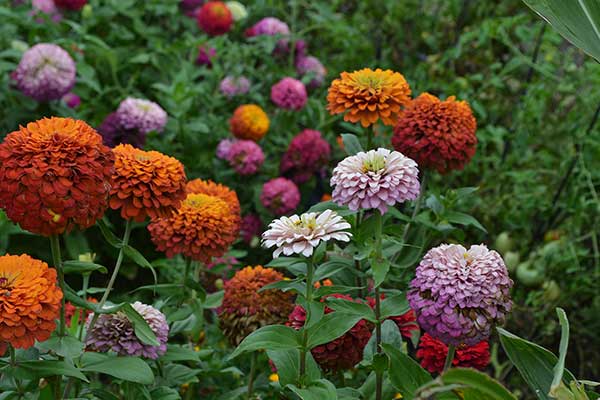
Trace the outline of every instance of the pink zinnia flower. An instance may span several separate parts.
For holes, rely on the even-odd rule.
[[[278,177],[267,182],[263,185],[262,191],[260,196],[261,202],[266,209],[275,215],[284,215],[296,209],[300,202],[300,193],[298,187],[292,181],[282,177]]]
[[[153,131],[162,132],[167,122],[167,114],[157,103],[142,99],[128,97],[121,102],[116,112],[117,117],[122,125],[125,129],[135,129],[144,134]]]
[[[249,140],[238,140],[231,143],[227,156],[227,159],[236,172],[241,175],[251,175],[256,173],[262,165],[265,159],[264,154],[260,146],[253,141]]]
[[[291,110],[299,110],[303,108],[307,101],[307,93],[304,84],[298,80],[290,77],[286,77],[279,81],[279,82],[272,86],[271,91],[271,99],[278,107]]]
[[[313,175],[326,166],[329,160],[331,151],[331,147],[327,141],[323,139],[320,132],[316,130],[305,129],[292,139],[286,152],[281,159],[280,170],[282,174],[290,177],[295,183],[300,184],[309,180]]]
[[[219,143],[216,150],[216,155],[219,159],[228,160],[229,160],[229,153],[231,149],[232,144],[236,141],[235,140],[229,139],[224,139],[219,142]]]
[[[307,86],[310,90],[318,87],[322,85],[324,81],[327,74],[327,70],[323,65],[316,57],[310,56],[306,56],[304,57],[300,57],[296,62],[296,71],[300,77],[308,76],[312,77],[311,81],[309,82]]]
[[[398,152],[381,148],[347,157],[335,167],[330,183],[333,188],[332,198],[334,202],[340,205],[346,205],[353,211],[361,209],[378,209],[382,214],[386,212],[388,207],[409,200],[413,200],[418,197],[420,190],[417,163]]]
[[[57,7],[53,0],[31,0],[32,8],[31,15],[36,15],[41,13],[45,14],[49,16],[53,22],[59,22],[62,18],[62,13]],[[43,18],[37,18],[36,21],[40,23],[43,22]]]
[[[219,88],[222,94],[229,98],[231,98],[238,95],[245,94],[249,91],[250,87],[250,81],[245,77],[236,77],[228,76],[220,82]]]

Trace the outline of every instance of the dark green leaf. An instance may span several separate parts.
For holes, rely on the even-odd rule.
[[[220,290],[222,291],[215,292],[210,294],[206,296],[205,300],[202,305],[204,309],[213,309],[217,308],[221,306],[224,294],[224,291]]]
[[[559,358],[557,363],[554,368],[554,375],[550,391],[553,392],[553,390],[559,386],[562,381],[563,376],[565,367],[565,362],[568,349],[569,335],[569,322],[566,315],[565,311],[561,308],[557,308],[556,310],[559,320],[561,328],[561,335],[559,353]]]
[[[341,336],[349,330],[362,318],[360,316],[343,313],[338,311],[324,315],[318,323],[308,329],[308,347],[311,349],[319,345],[327,343]]]
[[[487,233],[487,230],[480,224],[478,220],[471,216],[467,214],[459,212],[450,211],[445,214],[445,218],[450,222],[466,226],[473,226],[477,228],[482,231]]]
[[[141,359],[136,357],[125,357],[99,353],[85,352],[81,359],[83,371],[102,373],[123,380],[148,385],[154,383],[154,376],[148,364]]]
[[[369,305],[348,300],[339,298],[330,297],[326,300],[329,307],[333,310],[346,313],[352,315],[358,316],[371,322],[377,322],[373,309]]]
[[[460,368],[451,368],[442,375],[441,379],[444,384],[450,385],[455,384],[466,385],[470,388],[475,390],[479,394],[478,398],[483,398],[491,400],[516,400],[516,397],[512,394],[498,382],[487,375],[474,369]]]
[[[166,353],[159,358],[162,362],[185,361],[190,361],[199,362],[202,354],[189,347],[180,346],[172,345],[168,345]]]
[[[100,229],[105,239],[112,247],[117,248],[122,248],[122,242],[110,229],[108,225],[105,220],[106,217],[104,217],[96,222]]]
[[[17,367],[11,368],[4,372],[18,379],[26,379],[33,380],[41,378],[59,375],[62,375],[79,379],[88,382],[88,380],[82,372],[74,366],[65,361],[49,360],[33,360],[29,361],[19,361]]]
[[[354,265],[354,261],[350,259],[334,259],[336,260],[331,260],[319,265],[315,272],[314,279],[316,281],[320,281],[329,277],[347,268],[352,268]]]
[[[156,273],[153,266],[146,259],[140,252],[129,245],[125,245],[123,248],[124,253],[132,260],[138,265],[144,268],[149,268],[153,275],[155,283],[157,279]]]
[[[407,299],[405,294],[391,296],[386,298],[381,301],[380,309],[381,313],[381,319],[385,319],[390,317],[399,316],[404,314],[410,310]]]
[[[413,399],[418,388],[432,380],[431,376],[416,362],[410,357],[392,345],[386,344],[382,344],[383,349],[390,359],[389,377],[392,383],[405,399],[409,400]]]
[[[369,259],[373,274],[374,282],[375,287],[379,287],[386,277],[389,271],[391,265],[390,261],[386,258],[381,256],[377,257],[378,256],[373,256],[369,258]]]
[[[335,386],[332,383],[325,379],[321,379],[317,381],[312,383],[305,388],[299,388],[296,386],[290,384],[286,386],[288,388],[297,395],[303,400],[337,400],[338,398]]]
[[[267,350],[267,354],[276,366],[279,377],[279,382],[281,386],[286,386],[286,385],[297,381],[299,368],[300,352],[298,349],[289,349],[287,350]],[[315,381],[321,378],[321,372],[310,352],[308,352],[306,362],[306,372],[308,381]]]
[[[52,336],[51,338],[43,342],[37,342],[36,347],[42,352],[47,352],[51,351],[61,356],[71,359],[79,356],[83,352],[84,344],[76,338],[72,336]]]
[[[181,399],[179,392],[175,389],[165,386],[161,386],[151,390],[150,393],[152,400],[177,400]]]
[[[400,350],[402,347],[403,342],[400,330],[394,321],[390,320],[383,321],[381,328],[381,342],[389,345]],[[363,354],[363,360],[370,362],[373,356],[376,352],[376,339],[375,328],[365,348]]]
[[[155,346],[159,346],[160,344],[157,339],[156,336],[144,318],[129,304],[125,304],[121,307],[120,311],[122,311],[133,325],[136,337],[145,344]]]
[[[299,332],[289,327],[282,325],[271,325],[260,328],[246,337],[228,358],[232,359],[243,353],[261,349],[280,350],[291,349],[300,347],[300,339]]]
[[[81,261],[73,260],[63,261],[63,270],[65,274],[82,274],[80,275],[88,274],[95,271],[99,271],[101,273],[107,273],[107,268],[101,265],[90,262]]]
[[[335,285],[333,286],[321,286],[312,294],[315,299],[332,294],[347,293],[356,290],[361,289],[360,287],[340,286]]]

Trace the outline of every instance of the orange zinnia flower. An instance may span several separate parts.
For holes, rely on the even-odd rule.
[[[231,208],[225,201],[218,197],[204,194],[192,194],[188,195],[177,212],[170,217],[158,219],[149,224],[148,229],[151,234],[151,238],[159,251],[164,251],[169,258],[177,254],[181,254],[192,259],[201,261],[208,264],[212,257],[219,257],[226,253],[229,247],[236,239],[239,229],[239,215],[232,212]]]
[[[260,266],[252,267],[248,266],[236,273],[233,278],[225,282],[223,302],[219,312],[220,325],[224,333],[229,339],[231,343],[237,346],[246,336],[262,326],[285,322],[293,307],[293,293],[277,290],[269,290],[259,291],[263,286],[283,280],[284,275],[273,269]]]
[[[17,348],[29,348],[33,346],[35,341],[43,341],[47,340],[56,327],[55,320],[59,315],[63,293],[57,285],[57,275],[56,270],[49,268],[47,264],[39,260],[34,259],[27,255],[16,256],[6,255],[0,257],[0,342],[6,342]]]
[[[333,81],[329,89],[327,97],[328,103],[327,109],[333,114],[345,113],[344,120],[354,123],[360,122],[363,127],[368,127],[380,119],[386,125],[393,125],[396,121],[396,117],[402,106],[406,105],[410,100],[411,89],[402,74],[388,70],[375,69],[375,71],[366,68],[352,73],[342,72],[340,78]]]
[[[180,205],[186,194],[185,186],[186,178],[183,165],[176,159],[155,151],[144,151],[127,144],[122,144],[112,149],[115,156],[115,171],[113,177],[113,187],[111,191],[110,205],[112,209],[121,209],[121,216],[125,219],[132,219],[140,223],[148,216],[152,219],[169,217]]]
[[[409,104],[400,114],[392,138],[392,144],[396,150],[415,160],[421,168],[433,168],[442,173],[463,168],[468,163],[475,153],[477,144],[476,131],[476,120],[467,101],[456,101],[454,96],[449,97],[444,101],[428,93],[423,93]]]
[[[113,166],[113,156],[109,148],[102,144],[102,138],[96,131],[83,121],[66,118],[51,117],[33,122],[8,135],[0,145],[0,208],[4,209],[11,220],[19,224],[22,228],[34,233],[49,236],[64,233],[75,226],[84,229],[94,224],[103,214],[108,205],[108,197]]]
[[[240,105],[235,111],[230,120],[230,129],[233,135],[239,139],[258,141],[265,136],[269,128],[270,121],[267,115],[262,108],[257,105],[252,104]]]
[[[186,189],[188,194],[204,194],[217,197],[225,201],[230,207],[233,213],[239,215],[240,213],[240,205],[238,197],[235,191],[224,185],[209,180],[195,179],[187,182]]]

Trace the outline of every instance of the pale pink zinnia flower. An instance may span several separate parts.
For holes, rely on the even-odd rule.
[[[300,216],[296,215],[289,217],[282,217],[271,222],[267,231],[262,234],[262,243],[264,247],[268,248],[276,246],[273,256],[275,259],[282,253],[287,256],[294,254],[301,254],[306,257],[312,256],[314,249],[323,241],[336,240],[348,242],[352,234],[346,231],[351,226],[343,218],[333,211],[327,210],[321,213],[305,213]]]
[[[333,188],[332,198],[334,202],[340,205],[347,205],[351,210],[368,209],[378,209],[383,215],[389,206],[409,200],[414,200],[419,196],[420,184],[418,178],[418,168],[416,162],[400,153],[383,148],[378,149],[362,152],[344,159],[335,167],[330,183]]]

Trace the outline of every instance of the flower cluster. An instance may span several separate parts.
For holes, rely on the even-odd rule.
[[[232,344],[237,346],[245,337],[262,326],[280,323],[285,321],[293,307],[293,294],[289,292],[284,292],[277,290],[269,290],[259,291],[266,285],[283,280],[284,276],[280,273],[270,268],[264,268],[260,266],[253,267],[249,266],[237,272],[231,280],[225,282],[223,302],[218,314],[221,328]]]
[[[448,353],[448,347],[441,341],[434,338],[430,334],[426,334],[421,337],[418,349],[416,355],[423,367],[432,373],[441,373]],[[489,344],[486,340],[471,346],[462,345],[456,348],[452,365],[457,367],[483,369],[490,363],[490,357]]]
[[[16,348],[29,348],[33,346],[35,341],[44,341],[48,339],[56,326],[55,321],[59,314],[63,293],[57,285],[57,272],[45,263],[26,255],[17,256],[9,255],[0,256],[0,342],[6,342]]]
[[[165,315],[155,308],[151,306],[138,302],[130,304],[144,319],[155,335],[159,344],[158,346],[143,343],[136,335],[133,324],[123,312],[118,312],[114,314],[101,314],[92,329],[88,329],[86,340],[86,348],[92,351],[103,352],[112,351],[120,355],[129,356],[139,356],[151,359],[156,359],[166,352],[169,328]],[[91,314],[88,318],[88,328],[93,316]]]
[[[476,121],[467,102],[455,100],[454,95],[443,101],[428,93],[424,93],[409,103],[405,109],[401,111],[395,126],[392,141],[394,148],[412,158],[423,168],[432,168],[441,173],[462,169],[468,163],[475,153],[477,144],[476,131]]]
[[[124,143],[112,149],[115,156],[115,170],[112,181],[113,185],[111,192],[110,205],[112,209],[120,209],[121,215],[124,219],[131,219],[141,222],[148,216],[152,219],[170,216],[179,206],[186,195],[185,187],[186,177],[183,166],[178,160],[155,151],[142,151]]]
[[[239,139],[244,139],[258,141],[263,138],[269,129],[270,121],[266,113],[258,105],[252,104],[245,104],[236,108],[233,115],[229,121],[232,134]]]
[[[460,245],[451,245],[443,244],[428,251],[416,270],[416,276],[411,282],[411,288],[407,295],[410,306],[416,312],[419,325],[425,332],[447,344],[472,346],[488,338],[493,326],[503,322],[512,305],[509,293],[513,283],[499,254],[483,245],[474,245],[468,250]]]
[[[63,233],[76,226],[83,229],[90,227],[102,216],[107,207],[113,169],[113,156],[108,148],[102,144],[102,137],[84,121],[52,117],[30,123],[16,131],[8,134],[0,145],[0,208],[4,209],[10,219],[31,232],[47,236]]]
[[[327,141],[323,139],[320,132],[316,130],[305,129],[292,139],[286,152],[281,159],[280,168],[281,174],[288,177],[297,184],[301,184],[307,181],[316,173],[326,166],[329,160],[331,151],[331,147]]]
[[[334,202],[341,205],[346,205],[352,210],[377,208],[383,215],[389,206],[409,200],[413,200],[418,197],[420,190],[417,165],[414,161],[398,152],[382,148],[361,153],[343,159],[335,168],[330,183],[334,187],[332,195]]]
[[[278,177],[266,182],[263,186],[260,196],[261,203],[269,212],[276,216],[288,214],[289,213],[296,209],[300,202],[300,193],[298,188],[292,181],[282,177]]]
[[[307,101],[307,93],[304,84],[298,80],[290,77],[286,77],[282,79],[271,88],[271,99],[275,105],[281,108],[291,110],[297,111],[303,108]]]

